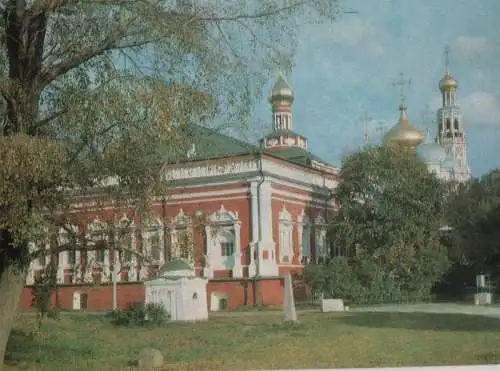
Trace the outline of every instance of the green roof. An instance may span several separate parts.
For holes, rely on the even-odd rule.
[[[283,129],[277,129],[279,130],[275,130],[268,134],[265,138],[278,138],[282,136],[285,137],[298,137],[305,138],[304,136],[297,133],[291,130]]]
[[[185,261],[181,259],[177,258],[176,258],[169,261],[163,265],[159,268],[158,275],[168,272],[187,270],[192,270],[192,267]]]
[[[280,74],[277,79],[272,89],[272,91],[277,91],[285,89],[292,89],[291,87],[281,74]]]
[[[283,148],[276,149],[266,152],[279,158],[299,164],[309,166],[311,166],[313,161],[321,163],[325,165],[330,166],[327,162],[316,156],[304,149],[299,147],[285,147]]]
[[[253,153],[257,153],[261,150],[256,146],[225,134],[217,130],[194,124],[192,124],[182,129],[180,135],[182,135],[181,145],[173,151],[168,144],[165,147],[163,159],[167,163],[210,159],[234,156]]]
[[[176,163],[188,161],[205,160],[251,154],[260,154],[264,153],[281,159],[310,167],[313,161],[329,166],[329,163],[316,156],[304,149],[299,147],[287,147],[270,150],[266,150],[260,147],[235,138],[216,130],[195,124],[184,127],[182,135],[184,135],[185,148],[177,148],[173,151],[166,144],[164,156],[162,160],[167,163]],[[290,130],[281,130],[273,132],[265,137],[282,136],[302,136]],[[192,147],[193,151],[189,156],[188,153]]]

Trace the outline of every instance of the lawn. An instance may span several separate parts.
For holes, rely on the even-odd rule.
[[[34,336],[30,334],[34,324],[34,315],[20,315],[8,346],[8,370],[61,371],[128,370],[127,365],[144,346],[161,349],[165,359],[165,370],[235,370],[292,368],[368,367],[500,363],[500,320],[486,317],[459,315],[388,313],[344,313],[326,314],[311,312],[299,314],[299,323],[282,323],[282,313],[251,312],[216,315],[209,322],[194,324],[169,324],[162,328],[118,328],[108,323],[105,317],[80,314],[64,315],[59,321],[47,320],[40,334]]]

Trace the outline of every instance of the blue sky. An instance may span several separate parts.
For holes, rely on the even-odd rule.
[[[500,155],[497,151],[500,141],[500,44],[498,33],[498,15],[500,11],[500,0],[385,0],[343,0],[343,8],[357,10],[360,14],[346,14],[332,24],[309,26],[303,30],[293,71],[289,79],[295,90],[296,98],[293,109],[294,117],[294,130],[308,137],[310,151],[336,165],[340,165],[343,154],[360,146],[363,140],[363,117],[366,112],[372,119],[369,129],[370,137],[375,141],[380,139],[380,131],[376,130],[378,123],[383,123],[387,131],[398,119],[399,89],[391,85],[402,71],[412,84],[406,90],[408,114],[411,123],[422,129],[428,127],[435,133],[434,117],[439,104],[438,81],[445,72],[444,53],[445,44],[450,46],[450,70],[459,83],[458,101],[462,109],[464,127],[469,144],[469,163],[474,176],[478,176],[500,165]],[[257,108],[257,117],[271,125],[270,105],[264,100]],[[432,113],[425,114],[427,104]]]

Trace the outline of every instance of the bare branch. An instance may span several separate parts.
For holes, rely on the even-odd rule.
[[[209,17],[201,17],[197,19],[204,21],[236,21],[246,19],[258,19],[272,17],[284,12],[293,10],[293,9],[304,5],[308,2],[304,1],[299,1],[292,4],[284,7],[280,7],[273,10],[259,12],[252,14],[240,14],[232,16],[222,17],[214,15]]]

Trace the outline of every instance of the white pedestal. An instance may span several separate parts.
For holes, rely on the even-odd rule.
[[[322,307],[322,312],[339,312],[344,311],[344,304],[342,299],[322,299],[322,303],[321,301]]]
[[[475,305],[491,305],[492,303],[492,295],[493,294],[484,292],[485,293],[479,293],[474,295],[474,301]]]

